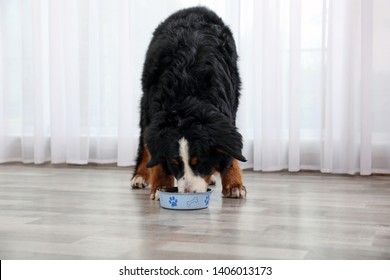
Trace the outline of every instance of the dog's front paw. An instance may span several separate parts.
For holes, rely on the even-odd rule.
[[[135,175],[131,181],[131,183],[130,183],[132,188],[135,189],[139,189],[147,187],[147,185],[148,185],[146,181],[143,177],[139,175]]]
[[[222,193],[223,195],[223,197],[230,198],[245,198],[247,193],[245,186],[244,186],[240,184],[238,185],[230,185],[223,187]]]

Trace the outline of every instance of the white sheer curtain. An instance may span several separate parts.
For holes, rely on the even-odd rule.
[[[293,171],[308,169],[326,172],[355,174],[390,173],[390,54],[390,2],[386,0],[243,0],[186,1],[119,0],[0,0],[0,162],[21,161],[27,163],[116,163],[120,166],[133,165],[138,139],[138,103],[141,93],[140,79],[144,56],[154,28],[171,13],[178,9],[201,4],[209,7],[219,14],[231,28],[235,36],[240,56],[240,69],[243,82],[242,94],[237,123],[244,137],[244,153],[248,160],[242,167],[268,171],[287,169]]]
[[[245,42],[248,49],[241,52],[242,60],[242,68],[246,69],[244,76],[244,104],[241,108],[248,115],[241,118],[240,126],[244,128],[248,154],[253,156],[249,164],[256,170],[268,171],[286,169],[293,171],[304,169],[320,170],[324,172],[359,174],[369,175],[373,172],[390,173],[390,115],[387,111],[390,105],[390,56],[387,51],[390,46],[389,1],[351,0],[332,1],[316,0],[266,1],[254,1],[253,30],[243,36],[251,37],[243,39],[240,32],[240,42]],[[253,120],[252,126],[247,125],[248,120]]]

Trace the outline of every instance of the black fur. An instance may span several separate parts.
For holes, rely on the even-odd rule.
[[[161,164],[167,174],[180,178],[183,172],[182,164],[179,154],[179,139],[185,137],[189,143],[190,155],[200,158],[198,164],[192,167],[195,173],[206,177],[214,167],[218,172],[223,172],[232,164],[233,158],[245,161],[241,153],[242,147],[242,137],[237,130],[235,123],[239,98],[240,80],[237,65],[238,58],[234,40],[230,30],[215,13],[206,8],[196,7],[178,11],[172,15],[159,25],[155,31],[147,52],[142,78],[143,95],[141,102],[140,136],[136,170],[141,162],[145,143],[151,155],[151,160],[146,167],[150,167]],[[179,161],[179,166],[172,164],[172,159]]]

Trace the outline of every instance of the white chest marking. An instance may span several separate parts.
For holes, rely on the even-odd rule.
[[[203,178],[194,174],[189,164],[190,159],[189,152],[188,141],[184,137],[179,140],[179,152],[181,157],[184,164],[184,176],[178,180],[178,191],[181,193],[187,192],[188,193],[193,193],[206,192],[208,184]]]

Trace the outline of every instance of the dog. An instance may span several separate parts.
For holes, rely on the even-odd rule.
[[[240,94],[240,79],[237,64],[238,57],[232,32],[214,12],[204,7],[194,7],[181,10],[171,15],[156,28],[146,54],[142,76],[142,87],[143,93],[140,104],[140,137],[135,169],[131,182],[132,188],[142,188],[151,185],[150,199],[159,199],[156,191],[160,188],[168,188],[173,187],[176,178],[179,193],[191,193],[206,192],[209,185],[215,184],[214,173],[220,172],[222,183],[222,196],[232,198],[244,198],[247,192],[242,180],[242,174],[238,161],[247,161],[242,154],[242,137],[235,124]]]

